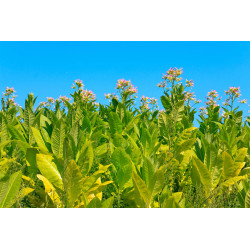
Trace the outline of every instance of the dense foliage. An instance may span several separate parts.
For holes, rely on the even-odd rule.
[[[0,116],[0,207],[85,207],[89,208],[126,207],[153,207],[157,208],[202,207],[250,207],[250,183],[249,179],[250,157],[250,118],[244,116],[238,107],[247,100],[240,100],[240,88],[232,87],[225,93],[226,99],[222,106],[218,104],[220,100],[217,92],[213,90],[208,93],[206,107],[200,109],[197,129],[194,125],[196,110],[193,106],[199,102],[191,91],[193,84],[192,80],[181,83],[182,69],[171,68],[158,85],[163,91],[161,102],[164,109],[159,111],[156,99],[142,96],[140,106],[136,105],[137,88],[124,79],[119,80],[116,87],[117,94],[104,94],[109,101],[109,105],[98,104],[92,91],[85,89],[81,80],[76,80],[73,86],[74,92],[70,98],[60,96],[60,99],[47,98],[46,102],[41,103],[34,109],[36,99],[33,94],[28,94],[24,109],[15,103],[14,88],[7,88],[3,95]]]

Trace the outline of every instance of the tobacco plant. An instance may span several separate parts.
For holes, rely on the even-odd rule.
[[[200,103],[192,91],[194,84],[193,79],[182,83],[182,69],[171,68],[162,76],[163,81],[157,85],[163,89],[161,104],[163,109],[159,110],[158,102],[155,98],[142,96],[138,106],[138,89],[125,79],[118,80],[116,88],[117,93],[105,94],[108,104],[97,103],[96,97],[92,91],[86,89],[81,80],[75,80],[71,97],[61,96],[57,99],[49,97],[37,106],[35,94],[28,94],[24,108],[15,103],[15,89],[7,87],[2,98],[2,108],[0,112],[0,207],[81,208],[109,208],[113,207],[168,208],[201,207],[250,207],[249,175],[250,136],[249,117],[243,117],[243,112],[239,110],[241,104],[246,104],[246,99],[240,100],[240,88],[232,87],[225,92],[226,100],[220,105],[221,98],[215,90],[208,93],[205,107],[200,108],[199,116],[196,115],[197,111],[196,105]]]

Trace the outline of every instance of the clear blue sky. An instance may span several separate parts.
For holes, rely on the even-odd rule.
[[[161,81],[162,74],[172,67],[182,67],[184,72],[183,79],[193,79],[195,84],[194,90],[198,98],[202,100],[204,106],[204,98],[211,89],[217,90],[219,94],[224,95],[223,91],[231,86],[241,87],[242,93],[242,98],[246,98],[250,103],[250,42],[0,42],[0,91],[3,92],[6,86],[16,88],[18,97],[17,101],[20,105],[24,105],[24,98],[32,91],[38,98],[38,102],[43,101],[50,96],[56,98],[60,95],[69,95],[73,81],[78,78],[83,80],[86,88],[96,92],[98,102],[107,102],[104,98],[104,93],[114,92],[117,79],[124,78],[130,80],[139,89],[139,97],[143,95],[157,98],[161,96],[162,90],[155,86]],[[245,115],[248,108],[245,104],[244,109]]]

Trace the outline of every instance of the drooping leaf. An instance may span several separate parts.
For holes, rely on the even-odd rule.
[[[161,191],[164,186],[165,182],[164,172],[160,169],[158,169],[154,174],[152,178],[150,179],[149,186],[148,188],[150,192],[152,197],[153,197]]]
[[[0,182],[0,208],[7,208],[12,206],[15,202],[17,198],[18,193],[21,185],[22,176],[22,172],[20,171],[19,171],[4,179],[3,178]]]
[[[199,186],[203,186],[206,193],[208,196],[211,185],[211,177],[209,172],[207,168],[198,158],[194,157],[192,159],[192,175],[191,175],[194,185]]]
[[[149,207],[150,199],[150,194],[148,189],[144,181],[134,172],[133,173],[132,178],[135,191],[135,200],[140,207]]]
[[[40,150],[44,152],[49,152],[47,147],[46,146],[41,134],[39,130],[33,127],[31,127],[32,132],[36,142]]]
[[[117,171],[118,184],[120,188],[123,188],[126,183],[131,179],[133,169],[132,162],[130,158],[125,151],[125,150],[121,148],[118,148],[113,152],[111,160],[115,167]]]
[[[70,207],[74,204],[80,195],[82,191],[82,186],[83,178],[79,168],[76,164],[75,161],[72,160],[66,168],[63,179],[65,191],[67,192],[67,199],[68,197]]]
[[[44,177],[48,179],[54,186],[59,188],[63,190],[63,183],[62,178],[54,162],[53,163],[53,159],[51,156],[42,154],[36,154],[36,158],[37,166],[40,171]]]
[[[57,207],[62,207],[62,203],[59,196],[54,187],[48,179],[43,176],[38,174],[37,177],[39,179],[43,182],[45,189],[45,193],[47,193],[49,197],[50,197],[52,201],[55,205]]]

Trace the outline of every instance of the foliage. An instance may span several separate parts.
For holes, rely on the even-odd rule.
[[[58,99],[49,98],[36,107],[36,99],[33,94],[28,94],[24,109],[15,103],[14,89],[7,87],[2,99],[2,109],[0,113],[0,207],[15,207],[100,208],[123,207],[156,208],[213,207],[250,207],[250,187],[249,183],[250,165],[250,139],[249,116],[243,122],[243,114],[235,104],[240,96],[239,88],[232,87],[226,92],[226,101],[221,107],[218,103],[221,99],[215,89],[208,93],[206,107],[201,108],[198,121],[199,127],[194,126],[196,110],[195,105],[199,103],[191,89],[194,84],[192,80],[186,80],[185,85],[181,81],[182,69],[170,68],[158,86],[164,90],[160,100],[164,109],[159,112],[156,98],[141,96],[139,109],[136,105],[137,89],[130,82],[123,79],[117,80],[117,94],[104,94],[109,101],[109,105],[96,104],[96,98],[92,91],[85,89],[82,81],[76,80],[73,86],[74,92],[70,98],[61,95]],[[244,98],[239,104],[247,103]]]

